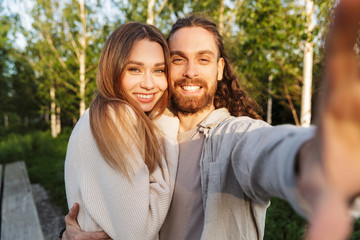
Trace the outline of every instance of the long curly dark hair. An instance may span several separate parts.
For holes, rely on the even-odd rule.
[[[229,59],[225,53],[223,41],[215,23],[210,20],[203,17],[200,17],[193,15],[187,17],[178,19],[172,28],[168,36],[168,42],[172,35],[178,30],[184,27],[199,27],[203,28],[213,34],[219,51],[219,57],[224,59],[225,65],[223,74],[223,78],[218,84],[214,99],[214,105],[216,109],[226,107],[232,116],[247,116],[256,119],[262,119],[257,112],[258,108],[259,109],[258,105],[252,98],[248,97],[244,91],[239,84],[238,78],[231,67]]]

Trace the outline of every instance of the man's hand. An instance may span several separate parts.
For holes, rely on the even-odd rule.
[[[65,217],[66,230],[63,234],[62,240],[111,240],[111,239],[104,231],[92,232],[83,232],[78,224],[76,218],[79,210],[79,206],[76,202]]]
[[[325,77],[326,83],[323,101],[320,110],[321,114],[317,134],[313,142],[304,148],[304,154],[310,156],[311,160],[300,158],[300,188],[312,207],[309,230],[307,236],[308,240],[324,239],[331,240],[349,239],[352,228],[352,220],[349,211],[351,201],[360,194],[360,68],[358,54],[355,47],[359,34],[360,10],[360,0],[342,0],[335,9],[334,22],[330,29],[326,44],[326,66]]]

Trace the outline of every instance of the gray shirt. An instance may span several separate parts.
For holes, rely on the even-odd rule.
[[[178,134],[179,150],[179,158],[177,174],[172,202],[167,216],[160,232],[160,240],[166,240],[170,239],[174,240],[195,239],[200,239],[204,223],[204,214],[201,189],[200,164],[201,153],[203,148],[204,139],[204,135],[200,135],[197,128]]]

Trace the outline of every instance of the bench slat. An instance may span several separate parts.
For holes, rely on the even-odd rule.
[[[26,239],[33,239],[42,240],[44,239],[38,215],[32,194],[31,187],[26,169],[25,162],[16,162],[5,165],[2,204],[2,212],[1,235],[1,240]]]

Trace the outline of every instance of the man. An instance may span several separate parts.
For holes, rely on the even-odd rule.
[[[172,203],[168,215],[160,232],[160,239],[263,239],[266,210],[271,196],[276,196],[288,200],[298,212],[307,215],[307,209],[314,206],[321,198],[313,193],[325,189],[333,189],[326,184],[331,181],[323,176],[319,161],[311,161],[318,156],[320,150],[317,148],[322,139],[319,134],[313,139],[313,129],[302,129],[288,126],[272,127],[261,121],[255,120],[258,116],[255,111],[252,102],[241,89],[227,59],[221,38],[214,24],[202,18],[190,17],[176,21],[170,33],[168,39],[171,52],[171,61],[170,76],[172,84],[172,110],[180,120],[179,135],[179,145],[180,149],[179,164]],[[66,220],[68,224],[64,239],[76,232],[72,217],[75,211],[71,211]],[[92,236],[101,239],[103,233],[79,233],[78,239],[86,239]],[[352,189],[340,196],[349,199],[360,189]],[[333,191],[326,191],[327,196],[334,196]],[[315,176],[321,179],[310,179]],[[233,116],[249,116],[236,118]],[[327,148],[326,143],[322,148]]]

